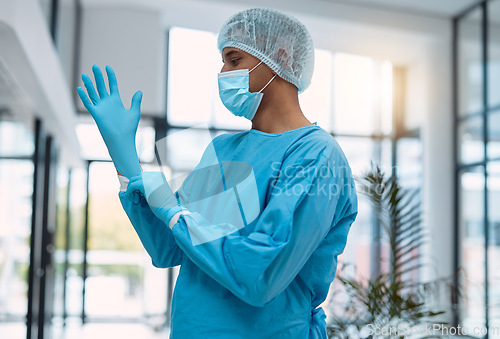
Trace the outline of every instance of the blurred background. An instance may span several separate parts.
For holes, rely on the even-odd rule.
[[[92,64],[111,65],[117,74],[121,97],[127,108],[134,92],[141,89],[144,94],[137,144],[144,169],[157,167],[157,156],[172,175],[182,175],[193,169],[213,135],[249,129],[250,122],[226,112],[218,96],[216,76],[223,64],[216,47],[217,31],[234,12],[253,7],[274,7],[298,18],[309,29],[315,44],[315,70],[310,88],[300,96],[301,107],[308,119],[331,133],[342,147],[356,176],[362,175],[373,161],[389,173],[396,171],[404,188],[420,188],[423,224],[430,237],[420,252],[426,264],[411,279],[423,282],[451,275],[461,268],[466,274],[456,278],[464,287],[465,297],[457,298],[443,292],[434,300],[451,322],[469,328],[500,325],[500,0],[182,0],[1,0],[0,5],[0,338],[168,338],[171,297],[179,267],[155,269],[120,205],[116,173],[95,124],[75,93],[82,73],[91,74]],[[355,276],[369,279],[384,269],[382,259],[385,246],[380,224],[369,204],[361,198],[358,217],[351,230],[346,248],[338,263],[355,265]],[[330,297],[323,304],[328,317],[341,300]]]

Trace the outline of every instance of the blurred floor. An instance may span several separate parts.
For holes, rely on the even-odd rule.
[[[169,328],[155,331],[153,327],[144,324],[138,323],[129,324],[125,323],[89,323],[82,326],[79,321],[69,321],[64,329],[58,325],[53,325],[53,334],[52,339],[106,339],[110,338],[131,339],[141,338],[142,339],[169,339]],[[26,328],[24,323],[0,323],[0,338],[5,339],[21,339],[26,338]]]
[[[169,335],[169,330],[156,331],[150,326],[143,324],[110,323],[90,323],[83,326],[80,324],[68,324],[64,330],[54,328],[54,335],[53,339],[103,339],[112,338],[131,339],[135,338],[152,339],[168,339]]]
[[[26,326],[24,323],[12,322],[13,323],[9,322],[7,323],[4,322],[0,323],[0,338],[4,339],[17,339],[26,338]]]

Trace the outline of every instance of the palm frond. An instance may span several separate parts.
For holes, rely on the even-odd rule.
[[[404,280],[407,275],[422,267],[420,249],[428,238],[428,234],[423,230],[420,203],[420,189],[408,189],[401,187],[397,177],[383,173],[380,167],[372,164],[371,168],[360,178],[356,179],[359,193],[366,197],[372,206],[381,225],[384,233],[379,239],[388,243],[389,257],[389,271],[362,282],[343,277],[343,269],[338,272],[337,278],[349,296],[349,304],[346,308],[351,316],[352,323],[347,322],[345,317],[335,316],[327,329],[330,338],[347,338],[348,329],[356,328],[360,331],[369,324],[380,328],[397,323],[415,326],[434,317],[444,314],[444,311],[431,310],[426,303],[426,298],[432,291],[433,284],[440,287],[452,278],[439,279],[431,283],[424,283]],[[450,284],[445,286],[452,291],[455,287]],[[352,312],[356,310],[360,311],[353,317]]]

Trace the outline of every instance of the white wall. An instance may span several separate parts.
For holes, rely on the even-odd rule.
[[[73,0],[63,0],[59,2],[59,10],[56,32],[56,43],[64,74],[67,82],[70,87],[70,92],[76,96],[76,89],[73,88],[73,74],[75,46],[76,43],[75,38],[77,9]]]
[[[108,64],[113,67],[117,77],[121,97],[126,108],[130,107],[131,99],[136,90],[142,90],[144,95],[141,108],[142,114],[157,115],[163,115],[165,110],[166,76],[166,31],[161,24],[161,14],[153,9],[128,8],[120,6],[116,8],[109,7],[101,8],[84,7],[83,11],[79,82],[83,85],[80,75],[86,72],[93,80],[92,65],[97,63],[105,75],[104,67]],[[82,104],[78,102],[78,111],[86,111]]]
[[[39,4],[37,0],[11,0],[7,1],[0,1],[0,62],[11,86],[10,90],[18,94],[20,100],[25,108],[28,116],[22,116],[21,120],[31,119],[35,116],[41,118],[44,124],[44,128],[53,136],[62,150],[62,161],[75,166],[82,165],[79,156],[79,146],[74,132],[75,124],[75,112],[69,87],[64,76],[59,58],[53,44]],[[15,110],[13,114],[20,114]]]
[[[429,241],[426,251],[428,255],[424,262],[427,266],[423,271],[423,277],[429,280],[440,277],[450,277],[453,273],[454,228],[453,227],[453,175],[454,171],[453,152],[453,120],[452,111],[451,64],[451,44],[444,41],[435,41],[430,47],[429,59],[423,65],[424,80],[421,85],[424,86],[427,98],[423,106],[422,115],[421,135],[423,143],[424,187],[424,215],[425,225],[429,233]],[[442,305],[450,306],[449,293],[442,293],[439,298]]]

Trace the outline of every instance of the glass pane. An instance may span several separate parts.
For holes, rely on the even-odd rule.
[[[496,0],[487,2],[488,8],[488,58],[488,107],[500,106],[500,1]]]
[[[97,125],[94,123],[81,123],[76,126],[76,131],[79,142],[81,149],[80,149],[82,158],[86,159],[103,160],[107,160],[111,161],[110,157],[105,144],[99,132]]]
[[[484,150],[483,127],[483,120],[482,116],[475,116],[459,122],[458,133],[458,139],[457,141],[459,149],[459,162],[464,163],[471,163],[481,161],[484,159]]]
[[[165,311],[166,291],[166,280],[150,281],[149,278],[158,279],[155,275],[147,273],[152,269],[151,260],[147,254],[121,206],[118,196],[118,180],[111,163],[93,163],[90,168],[90,177],[89,234],[88,269],[89,275],[86,281],[86,310],[89,317],[109,316],[138,318],[149,312],[148,308],[152,307],[156,310]],[[152,284],[158,284],[165,288],[157,288],[155,298],[145,299],[146,293],[145,288]]]
[[[337,276],[344,265],[344,276],[364,280],[370,277],[371,269],[372,247],[372,210],[368,201],[359,194],[358,207],[358,215],[350,230],[346,247],[344,251],[338,258],[338,270]],[[354,175],[357,177],[361,176],[370,166],[370,160],[373,157],[374,141],[368,138],[340,137],[335,137],[342,148],[348,160]],[[336,278],[330,288],[329,294],[322,305],[327,315],[327,323],[330,316],[344,312],[346,307],[346,296],[342,285]]]
[[[380,64],[380,83],[381,125],[381,130],[382,134],[388,135],[392,132],[393,124],[393,93],[394,89],[393,78],[393,66],[391,62],[386,60]],[[407,122],[411,120],[410,117],[406,117],[405,120]]]
[[[459,104],[458,106],[459,114],[463,115],[480,112],[483,108],[482,102],[483,88],[482,83],[483,79],[482,75],[481,16],[482,11],[480,5],[474,10],[465,17],[459,22],[458,33],[458,79],[459,77],[458,92]]]
[[[397,166],[400,183],[403,187],[410,188],[414,188],[421,187],[422,183],[422,144],[419,138],[405,138],[399,140],[397,144]]]
[[[26,160],[15,160],[1,159],[0,164],[0,284],[0,317],[25,317],[27,310],[28,274],[30,250],[31,218],[32,212],[33,173],[34,169],[32,161]]]
[[[489,159],[500,159],[500,110],[498,110],[493,112],[488,115],[488,141],[487,150]]]
[[[485,261],[484,252],[485,241],[484,240],[484,172],[482,167],[476,167],[467,171],[463,171],[460,175],[460,184],[459,229],[461,241],[461,265],[464,271],[464,278],[461,282],[464,297],[461,302],[461,314],[464,327],[471,333],[474,327],[484,327],[485,323],[485,307],[484,303],[485,279],[484,265]]]
[[[375,148],[373,153],[372,158],[374,162],[377,157],[377,150],[376,148],[379,143],[381,147],[380,162],[379,164],[385,173],[389,174],[392,173],[392,140],[389,138],[384,138],[381,142],[377,141],[374,141]]]
[[[155,155],[155,150],[154,146],[155,142],[155,131],[154,127],[147,125],[142,121],[140,122],[136,137],[136,142],[137,152],[141,163],[149,163],[154,161]]]
[[[31,130],[21,123],[14,121],[0,121],[0,155],[5,156],[30,156],[33,154],[34,150],[33,138]]]
[[[403,189],[410,193],[405,196],[408,196],[418,191],[418,196],[412,201],[412,205],[422,211],[422,191],[421,189],[423,181],[422,150],[422,144],[420,139],[416,138],[402,138],[397,141],[396,148],[397,171],[399,180],[399,183]],[[416,269],[404,274],[403,278],[409,282],[419,283],[420,277],[420,270]],[[424,250],[425,246],[420,246],[422,247],[411,250],[413,256],[425,256]],[[387,236],[386,241],[388,250],[386,258],[387,266],[389,266],[390,258],[391,256],[389,239]],[[425,223],[421,222],[420,224],[422,232],[425,232]]]
[[[67,295],[66,300],[66,309],[69,316],[80,316],[82,310],[83,268],[83,252],[84,230],[86,195],[86,186],[87,174],[85,169],[73,169],[71,179],[70,204],[70,235],[69,266],[67,274],[66,291]]]
[[[54,258],[55,272],[54,285],[54,317],[60,317],[63,315],[64,300],[64,285],[66,250],[66,234],[67,220],[66,216],[68,187],[68,168],[60,167],[57,172],[57,176],[56,219],[55,250],[53,258]]]
[[[0,338],[19,338],[26,337],[26,319],[28,300],[28,273],[30,261],[30,246],[34,166],[30,158],[34,149],[34,140],[32,130],[18,121],[5,121],[0,108],[0,260]],[[26,157],[26,160],[9,158],[11,157]],[[2,106],[2,101],[0,97],[0,106]]]
[[[195,168],[200,160],[205,149],[210,143],[212,139],[210,132],[208,130],[198,129],[186,129],[184,130],[171,130],[167,136],[166,145],[167,146],[166,161],[162,161],[162,164],[172,168],[176,171],[190,171]]]
[[[334,92],[333,103],[334,107],[333,124],[332,128],[336,133],[340,133],[364,135],[369,135],[375,132],[374,93],[374,76],[375,68],[374,61],[370,58],[361,56],[338,53],[334,54]]]
[[[220,129],[239,129],[243,130],[251,128],[251,122],[244,118],[235,116],[228,111],[221,102],[218,92],[217,74],[222,68],[221,56],[216,47],[216,34],[210,32],[174,27],[169,30],[168,104],[167,117],[169,124],[176,126],[208,125]],[[315,50],[316,71],[313,76],[312,85],[299,99],[306,117],[312,122],[316,122],[326,130],[330,130],[330,120],[332,89],[331,81],[332,53],[327,51]],[[197,56],[185,53],[195,45],[206,56],[201,63]],[[197,76],[195,82],[192,77],[186,76],[186,69]],[[196,101],[192,96],[196,94]]]
[[[249,120],[241,117],[236,117],[225,108],[220,99],[218,93],[217,74],[222,68],[221,56],[216,47],[216,34],[210,32],[174,27],[169,30],[169,56],[168,79],[168,104],[167,117],[169,124],[176,126],[189,126],[201,124],[208,125],[218,128],[248,129],[252,126]],[[198,54],[185,53],[197,45]],[[196,74],[195,78],[188,76],[185,69],[189,69],[191,74]],[[206,57],[200,62],[198,56],[201,52]],[[194,101],[192,95],[197,95]]]
[[[220,69],[216,70],[217,63],[222,67],[220,54],[216,47],[216,35],[209,32],[174,27],[169,30],[168,92],[168,104],[167,117],[169,124],[184,126],[202,123],[209,123],[214,104],[213,99],[213,90],[217,83],[217,73]],[[197,53],[192,52],[193,46],[196,46]],[[200,59],[200,55],[205,56]]]
[[[333,56],[331,52],[317,49],[315,51],[315,56],[314,71],[310,87],[303,93],[299,95],[299,100],[302,111],[308,120],[312,122],[317,122],[317,124],[327,131],[333,131],[330,125],[331,111],[332,83],[332,68]]]
[[[500,261],[497,259],[500,258],[500,209],[497,207],[500,206],[500,162],[493,162],[488,165],[488,200],[489,234],[489,246],[488,250],[489,264],[488,268],[489,272],[488,282],[489,288],[489,294],[490,326],[500,328]]]
[[[379,164],[385,173],[391,174],[391,144],[389,139],[385,139],[380,143],[369,138],[341,137],[335,137],[344,152],[348,160],[354,176],[357,178],[361,178],[370,167],[371,160]],[[357,235],[349,235],[349,237],[356,240],[351,250],[346,250],[348,254],[342,254],[343,262],[356,263],[356,275],[359,277],[369,277],[371,268],[370,265],[372,233],[372,209],[366,199],[360,198],[358,208],[359,212],[355,224],[350,231]]]
[[[356,275],[359,277],[370,277],[371,239],[372,239],[371,224],[372,217],[370,206],[368,202],[360,197],[358,209],[358,216],[349,233],[348,245],[344,253],[339,257],[339,261],[356,265]],[[342,137],[335,137],[344,152],[349,162],[352,172],[356,179],[361,178],[370,166],[370,161],[373,157],[374,141],[368,138]]]
[[[374,141],[369,138],[343,137],[337,136],[335,138],[345,154],[351,167],[354,177],[361,177],[370,166],[370,161],[375,158],[373,154],[374,150]]]
[[[79,123],[76,127],[76,131],[81,149],[81,154],[82,158],[92,160],[104,160],[111,161],[108,151],[96,124],[92,120],[92,122]],[[136,145],[138,154],[141,162],[150,162],[154,160],[154,147],[155,133],[154,128],[148,125],[149,121],[145,121],[141,120],[138,129],[136,137]]]

